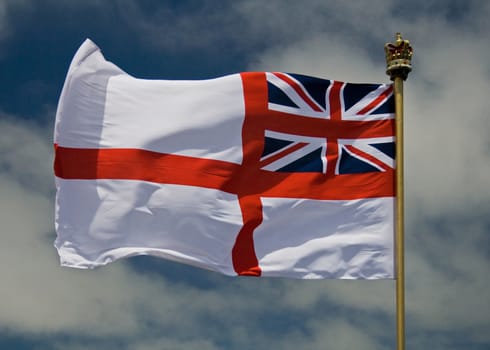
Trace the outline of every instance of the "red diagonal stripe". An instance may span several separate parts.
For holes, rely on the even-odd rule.
[[[279,159],[288,155],[308,145],[308,143],[303,142],[299,142],[301,143],[294,144],[271,156],[266,158],[265,159],[260,161],[260,165],[258,165],[262,168],[274,162]]]
[[[316,103],[316,102],[311,99],[298,84],[298,83],[285,74],[278,72],[273,73],[273,74],[290,85],[294,90],[308,105],[313,110],[317,112],[321,112],[322,110]]]
[[[350,151],[352,153],[369,161],[375,164],[385,171],[386,171],[393,168],[381,161],[375,157],[359,149],[352,145],[345,145],[344,147]]]
[[[389,87],[374,100],[360,111],[357,113],[361,115],[369,113],[372,109],[376,108],[382,102],[387,98],[389,97],[389,96],[392,92],[393,87],[390,85]]]

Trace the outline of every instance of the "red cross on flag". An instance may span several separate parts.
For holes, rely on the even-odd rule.
[[[134,78],[106,60],[93,42],[86,40],[75,55],[69,69],[58,106],[55,128],[56,225],[57,237],[55,243],[62,265],[79,268],[94,268],[122,258],[138,255],[152,255],[231,275],[273,276],[295,278],[323,278],[368,279],[393,278],[394,166],[394,108],[391,84],[353,84],[293,74],[256,72],[236,74],[214,79],[193,81],[148,80]]]

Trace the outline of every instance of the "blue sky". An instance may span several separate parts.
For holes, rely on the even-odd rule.
[[[56,105],[70,60],[83,39],[90,38],[101,48],[106,58],[134,76],[145,78],[180,79],[200,79],[246,70],[280,70],[355,82],[386,82],[383,43],[391,41],[398,30],[415,46],[414,69],[405,85],[406,165],[406,257],[407,349],[482,350],[490,346],[490,178],[490,126],[488,94],[490,90],[489,36],[490,1],[414,1],[253,0],[245,1],[135,1],[0,0],[0,309],[0,349],[190,349],[211,350],[224,349],[394,349],[395,339],[393,281],[293,281],[278,279],[231,278],[158,259],[140,257],[124,260],[91,272],[60,268],[54,242],[54,197],[52,133]]]

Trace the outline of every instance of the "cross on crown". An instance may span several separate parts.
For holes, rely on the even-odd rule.
[[[402,77],[404,81],[405,80],[412,68],[411,63],[411,59],[413,54],[413,50],[408,40],[403,40],[400,33],[396,33],[396,39],[395,43],[389,43],[385,44],[385,51],[387,67],[386,72],[393,81],[396,76]]]

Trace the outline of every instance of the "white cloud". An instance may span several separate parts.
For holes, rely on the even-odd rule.
[[[11,27],[13,23],[10,15],[12,7],[21,8],[27,8],[29,4],[28,0],[0,0],[0,45],[12,32]]]
[[[11,116],[0,113],[0,125],[3,135],[0,139],[0,172],[13,178],[18,183],[32,191],[48,195],[54,193],[54,182],[52,178],[46,175],[51,173],[52,167],[52,146],[48,141],[52,134],[44,128],[40,127],[33,122],[21,122],[17,121]]]
[[[295,315],[306,320],[307,335],[300,331],[281,336],[280,342],[286,350],[296,344],[312,350],[322,343],[347,346],[367,343],[369,348],[379,348],[365,331],[349,323],[343,313],[317,319],[313,310],[297,307],[287,290],[297,288],[309,290],[308,286],[297,281],[246,279],[233,279],[210,274],[210,279],[217,279],[217,289],[202,289],[185,280],[169,283],[163,275],[135,271],[122,262],[92,271],[81,271],[59,267],[53,242],[53,200],[51,190],[34,190],[17,176],[26,171],[33,183],[48,183],[52,181],[51,168],[36,166],[37,171],[30,170],[29,165],[44,162],[51,164],[52,159],[50,141],[46,132],[29,123],[14,122],[11,118],[3,121],[1,127],[5,133],[0,146],[3,164],[0,180],[0,217],[3,239],[0,248],[0,273],[2,280],[0,291],[0,327],[16,334],[65,334],[77,336],[66,340],[54,339],[49,347],[69,349],[98,348],[102,343],[107,348],[118,347],[110,339],[115,336],[121,339],[132,349],[159,349],[163,346],[174,349],[222,349],[221,342],[237,348],[245,348],[251,344],[258,348],[277,341],[276,336],[262,326],[268,326],[272,332],[277,332],[274,325],[270,326],[265,323],[268,317],[271,321],[280,314]],[[17,140],[25,145],[20,148],[11,147]],[[323,325],[328,325],[329,333],[324,332]]]
[[[334,320],[327,322],[316,322],[313,327],[314,341],[308,346],[306,348],[301,346],[301,344],[296,344],[299,346],[289,349],[295,349],[299,348],[306,349],[316,349],[325,348],[343,350],[357,349],[376,350],[388,349],[388,346],[384,346],[375,340],[371,335],[366,332],[366,328],[370,328],[368,324],[364,325],[356,326],[342,320]]]
[[[360,48],[348,44],[345,40],[335,35],[325,37],[321,34],[320,36],[312,37],[288,47],[274,47],[257,57],[255,62],[249,68],[249,70],[283,71],[313,75],[330,79],[334,79],[343,81],[362,82],[372,82],[374,81],[383,82],[390,81],[388,77],[384,75],[384,69],[383,65],[375,65],[371,60],[366,52]]]
[[[0,44],[7,35],[7,27],[8,29],[7,20],[7,9],[6,0],[0,0]]]
[[[474,6],[457,25],[444,18],[422,13],[412,24],[400,18],[378,17],[378,28],[392,28],[396,22],[415,47],[414,69],[405,86],[405,118],[407,217],[407,313],[409,330],[423,329],[427,332],[463,332],[470,340],[488,342],[484,329],[488,329],[490,300],[484,291],[490,288],[490,280],[481,277],[489,275],[488,253],[479,246],[488,232],[488,219],[485,215],[490,207],[490,142],[487,136],[490,127],[488,93],[490,89],[490,66],[487,59],[490,49],[487,43],[489,25],[483,20],[489,14],[487,5],[480,8]],[[384,81],[384,61],[374,62],[372,50],[360,43],[360,38],[340,29],[330,34],[319,31],[318,35],[271,48],[259,55],[251,70],[280,70],[303,73],[348,81]],[[394,303],[392,289],[386,285],[360,286],[339,283],[324,289],[315,286],[289,288],[286,300],[302,308],[314,307],[322,300],[328,299],[331,303],[392,314]],[[339,8],[346,16],[359,10],[346,5]],[[376,29],[366,35],[379,42],[380,31]],[[360,21],[359,28],[369,28],[370,24]],[[385,31],[387,41],[392,40],[390,33]],[[354,15],[349,28],[356,25]],[[446,349],[451,346],[451,342],[445,342]],[[382,53],[383,48],[381,43],[377,49]],[[277,21],[280,27],[285,18]]]
[[[275,2],[251,1],[235,3],[232,9],[205,13],[197,11],[173,20],[171,10],[160,9],[149,17],[132,1],[125,2],[129,21],[134,21],[134,30],[156,47],[206,47],[220,42],[235,43],[244,42],[244,47],[266,46],[250,65],[250,69],[283,70],[351,81],[385,81],[382,46],[399,29],[415,47],[414,69],[405,86],[406,91],[407,279],[407,330],[413,344],[434,349],[457,349],[449,336],[457,331],[468,340],[488,344],[489,285],[488,242],[490,183],[488,96],[490,78],[488,38],[490,6],[488,2],[477,2],[456,24],[437,14],[429,14],[426,2],[420,0],[421,10],[414,10],[410,21],[391,14],[396,8],[390,1],[372,2],[311,1],[307,8],[302,2]],[[191,281],[170,282],[161,275],[137,272],[123,262],[93,271],[77,271],[59,267],[53,241],[53,212],[52,149],[49,130],[0,114],[0,216],[2,240],[0,247],[0,327],[21,334],[71,334],[103,341],[115,335],[135,349],[181,348],[220,349],[230,345],[236,348],[264,348],[269,344],[280,344],[283,349],[345,348],[382,349],[394,328],[383,319],[392,320],[394,311],[393,282],[298,281],[229,279],[203,274],[217,280],[216,289],[201,289]],[[294,315],[287,326],[293,331],[278,333],[264,328],[267,317]],[[7,26],[5,1],[0,1],[0,38]],[[60,349],[86,348],[76,340],[53,343]],[[431,341],[434,334],[444,335],[444,340]],[[201,34],[196,42],[186,42],[197,33]]]
[[[53,180],[50,167],[52,163],[51,148],[46,140],[33,125],[23,125],[18,122],[2,121],[1,126],[3,135],[0,145],[1,164],[0,183],[1,195],[0,200],[3,243],[0,247],[0,274],[2,278],[2,287],[0,291],[0,324],[12,330],[41,331],[53,331],[76,327],[96,333],[112,327],[124,332],[135,326],[134,321],[124,315],[124,305],[128,300],[124,293],[111,293],[114,281],[125,283],[124,274],[116,266],[110,277],[106,271],[97,272],[91,275],[72,272],[59,268],[53,244],[53,206],[52,196]],[[113,309],[113,313],[105,313],[103,308],[93,307],[104,303],[106,309]],[[98,327],[92,322],[97,321]]]
[[[439,214],[450,211],[461,211],[461,203],[468,205],[489,204],[490,192],[490,179],[487,175],[490,171],[490,167],[488,150],[490,146],[486,133],[490,126],[490,121],[487,116],[488,104],[486,93],[490,88],[490,68],[484,57],[490,50],[484,48],[484,40],[475,40],[470,37],[461,37],[454,42],[442,39],[428,50],[421,53],[417,67],[420,72],[409,92],[406,109],[407,119],[407,186],[412,186],[412,194],[426,209]],[[451,47],[450,52],[445,47]]]
[[[122,261],[90,272],[59,267],[58,258],[54,249],[52,179],[52,150],[49,132],[30,123],[3,116],[1,127],[3,134],[0,146],[0,193],[0,219],[3,239],[0,248],[0,273],[2,280],[0,291],[0,327],[16,334],[68,334],[77,336],[64,342],[54,339],[53,346],[76,349],[85,338],[100,344],[115,336],[126,339],[131,348],[151,349],[166,344],[172,348],[219,349],[215,342],[225,342],[240,347],[249,345],[251,334],[257,335],[255,343],[272,341],[267,332],[261,329],[262,317],[273,317],[278,311],[285,312],[282,298],[284,287],[280,280],[232,279],[201,271],[212,279],[216,278],[218,289],[203,289],[184,279],[170,283],[163,276],[134,270]]]
[[[407,307],[410,312],[410,320],[425,329],[431,329],[452,332],[450,331],[468,332],[468,338],[480,341],[490,341],[490,337],[486,331],[490,325],[488,317],[490,310],[490,296],[483,291],[489,289],[489,279],[484,277],[490,275],[490,267],[488,263],[488,253],[484,248],[488,243],[488,219],[480,220],[470,217],[466,221],[450,220],[437,230],[420,222],[412,226],[418,229],[409,232],[415,236],[410,239],[409,249],[407,253],[407,270],[411,273],[407,277]]]
[[[5,35],[4,30],[5,32],[5,25],[6,9],[6,5],[4,0],[0,1],[0,39]]]

